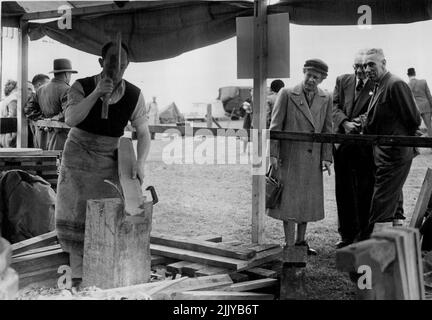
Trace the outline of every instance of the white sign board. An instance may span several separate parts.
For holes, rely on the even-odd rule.
[[[279,14],[267,15],[268,22],[267,33],[267,48],[268,53],[267,60],[267,78],[288,78],[290,74],[289,62],[290,58],[289,50],[290,46],[289,35],[289,13],[283,13]],[[254,29],[254,17],[241,17],[236,19],[237,37],[237,77],[240,79],[249,79],[253,78],[253,74],[254,58],[253,54],[254,48],[254,41],[253,37]]]

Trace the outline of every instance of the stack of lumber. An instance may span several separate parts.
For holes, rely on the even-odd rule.
[[[61,275],[58,271],[59,267],[63,265],[69,265],[69,255],[61,249],[60,243],[58,244],[56,232],[54,231],[16,243],[11,246],[12,252],[12,261],[11,266],[18,272],[20,280],[19,287],[22,288],[32,284],[41,284],[52,287],[56,287],[58,279]]]
[[[19,280],[17,272],[12,268],[10,267],[11,259],[11,247],[8,241],[0,237],[0,300],[8,300],[13,299],[16,297],[18,290],[18,284]]]
[[[371,239],[351,245],[337,251],[336,258],[337,268],[342,271],[346,271],[356,274],[360,268],[365,266],[370,268],[370,272],[372,289],[358,289],[358,294],[360,299],[376,300],[425,300],[425,291],[423,269],[423,264],[420,247],[420,242],[419,231],[414,228],[397,227],[393,228],[390,227],[378,232],[373,233]]]
[[[76,297],[79,299],[118,300],[124,299],[163,300],[273,300],[275,295],[267,293],[260,293],[259,291],[278,286],[278,280],[274,279],[265,279],[250,281],[239,283],[234,283],[228,274],[217,275],[198,277],[193,278],[183,277],[176,279],[159,281],[119,288],[103,290],[91,293],[87,296]]]
[[[0,171],[17,170],[21,170],[29,172],[31,174],[40,176],[51,184],[54,189],[56,188],[58,176],[58,168],[60,161],[61,151],[42,151],[41,149],[29,148],[0,148]]]
[[[279,266],[282,249],[279,245],[271,244],[258,245],[254,244],[244,244],[237,242],[222,242],[222,236],[207,235],[190,238],[157,234],[153,233],[150,240],[151,260],[152,269],[158,266],[163,266],[169,276],[175,277],[180,275],[193,278],[197,277],[227,275],[231,282],[248,284],[246,281],[263,280],[273,282],[280,274]],[[69,258],[67,253],[62,250],[55,231],[49,233],[16,243],[11,246],[12,254],[12,266],[18,273],[20,277],[20,289],[29,285],[39,285],[57,287],[57,281],[62,274],[58,273],[59,266],[69,265]],[[262,285],[252,282],[251,287]]]
[[[229,273],[234,277],[246,279],[246,274],[242,277],[239,273],[243,271],[256,274],[258,278],[266,277],[273,278],[277,277],[277,273],[272,270],[263,269],[257,267],[264,264],[278,260],[282,252],[282,248],[277,244],[266,244],[262,245],[250,244],[244,244],[236,242],[226,243],[192,239],[183,237],[152,234],[150,248],[152,255],[160,256],[176,260],[176,262],[167,265],[167,270],[172,273],[193,277]]]

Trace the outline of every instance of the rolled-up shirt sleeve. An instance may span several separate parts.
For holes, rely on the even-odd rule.
[[[140,123],[144,122],[148,122],[149,118],[149,112],[147,108],[146,107],[144,98],[142,94],[142,92],[140,92],[136,107],[135,108],[131,116],[130,120],[133,127],[137,127]]]
[[[64,109],[65,111],[69,106],[73,106],[78,104],[85,98],[85,94],[81,84],[80,84],[77,80],[71,87],[68,91],[67,96],[67,100],[66,105]]]

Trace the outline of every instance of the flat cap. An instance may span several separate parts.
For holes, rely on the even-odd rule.
[[[308,69],[312,69],[327,76],[328,70],[328,65],[323,61],[319,59],[309,59],[308,61],[307,59],[304,65],[304,68]]]

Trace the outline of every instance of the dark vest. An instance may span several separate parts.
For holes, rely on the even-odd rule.
[[[123,96],[117,103],[109,105],[109,112],[108,119],[101,119],[102,105],[102,100],[99,98],[85,119],[77,125],[78,128],[94,134],[115,137],[120,137],[124,134],[124,130],[137,104],[140,92],[140,89],[125,80],[125,91]],[[84,91],[85,97],[92,93],[96,86],[95,80],[94,76],[76,80],[82,85]]]

